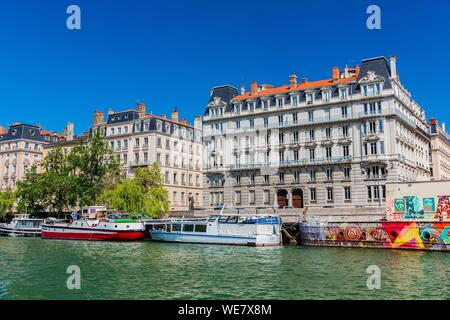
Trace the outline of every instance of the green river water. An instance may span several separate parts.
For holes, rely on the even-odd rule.
[[[450,254],[442,252],[418,252],[380,249],[324,248],[293,246],[270,248],[158,243],[148,241],[128,243],[122,242],[97,242],[8,238],[0,237],[0,299],[450,299]],[[81,290],[68,290],[66,283],[69,276],[66,272],[69,265],[78,265],[81,271]],[[381,289],[369,290],[366,285],[368,277],[367,267],[375,264],[381,269]]]

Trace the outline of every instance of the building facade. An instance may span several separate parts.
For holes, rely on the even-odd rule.
[[[430,157],[431,175],[433,180],[450,180],[450,137],[448,133],[445,128],[445,122],[440,126],[437,120],[433,118],[429,120],[430,146]]]
[[[61,147],[62,152],[66,154],[69,153],[76,146],[87,143],[89,136],[89,132],[85,132],[79,136],[74,135],[74,123],[69,122],[66,128],[64,133],[65,139],[60,141],[56,141],[52,143],[43,146],[43,154],[42,158],[45,159],[49,153]]]
[[[299,82],[295,75],[289,76],[289,84],[277,87],[269,84],[252,83],[249,92],[228,85],[214,88],[204,114],[203,127],[205,149],[204,178],[205,192],[204,207],[212,207],[224,204],[231,207],[383,207],[386,197],[386,182],[430,180],[430,174],[428,129],[424,110],[413,100],[411,95],[401,83],[396,70],[396,58],[377,57],[362,61],[361,67],[339,69],[333,66],[330,78],[311,82],[304,78]]]
[[[48,144],[65,140],[65,136],[62,134],[45,130],[38,125],[32,125],[17,123],[13,123],[8,130],[0,128],[0,182],[1,190],[11,189],[15,189],[18,181],[22,180],[25,176],[29,169],[36,165],[38,168],[43,156],[43,147]]]
[[[194,126],[189,125],[185,119],[178,120],[178,111],[173,111],[171,120],[165,116],[158,116],[146,113],[146,104],[138,104],[137,108],[118,112],[109,109],[106,120],[103,112],[98,111],[94,112],[94,124],[92,130],[100,130],[107,140],[114,153],[121,164],[122,173],[131,178],[137,168],[149,166],[155,162],[160,165],[165,187],[169,194],[171,211],[187,210],[192,207],[199,208],[202,204],[202,166],[203,154],[201,122],[201,117],[196,117]]]

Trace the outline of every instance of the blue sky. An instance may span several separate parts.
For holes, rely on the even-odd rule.
[[[174,107],[178,107],[180,116],[192,121],[194,115],[202,114],[209,97],[209,89],[215,85],[230,84],[238,87],[244,82],[248,87],[251,80],[278,85],[287,83],[289,74],[294,73],[312,80],[330,77],[332,66],[353,66],[364,58],[395,54],[398,58],[397,68],[402,82],[426,111],[427,117],[434,116],[441,121],[448,121],[450,65],[450,0],[417,1],[392,0],[388,1],[260,0],[176,0],[172,1],[118,0],[39,0],[0,0],[0,125],[7,126],[14,122],[38,123],[50,130],[62,131],[68,119],[75,123],[77,133],[87,129],[92,122],[93,110],[120,110],[134,107],[137,101],[142,101],[156,114],[169,114]],[[72,3],[81,7],[82,30],[71,31],[66,28],[66,9]],[[374,3],[381,7],[381,30],[366,29],[366,8]]]

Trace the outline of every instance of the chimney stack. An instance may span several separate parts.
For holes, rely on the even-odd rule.
[[[394,55],[393,54],[390,58],[390,66],[391,74],[391,78],[397,78],[396,61],[396,56]]]
[[[141,118],[145,116],[146,114],[146,105],[143,103],[138,103],[137,106],[137,110],[139,113],[139,117]]]
[[[101,125],[104,121],[104,113],[100,111],[94,111],[94,126],[97,126]]]
[[[245,94],[245,85],[241,85],[240,94],[242,94],[240,95]]]
[[[181,124],[186,125],[187,125],[187,121],[184,117],[181,121]]]
[[[349,78],[349,68],[346,66],[344,70],[344,78]]]
[[[340,71],[339,73],[339,68],[336,66],[332,68],[332,78],[333,80],[337,80],[339,79]]]
[[[293,89],[297,84],[297,76],[294,74],[290,76],[289,79],[289,84],[291,89]]]
[[[70,141],[74,139],[74,125],[73,123],[69,121],[67,125],[65,133],[66,139],[66,140]]]
[[[251,94],[255,94],[257,91],[257,83],[258,82],[254,81],[251,83]]]
[[[355,68],[356,76],[358,76],[360,71],[360,67],[358,63]]]
[[[0,132],[2,132],[6,131],[4,127],[2,126],[0,126]]]
[[[166,119],[166,114],[162,114],[162,116],[161,117],[165,119]]]
[[[442,123],[441,127],[443,132],[446,132],[446,126],[445,122],[442,122]]]
[[[110,109],[108,109],[108,115],[110,115],[114,114],[114,110]]]
[[[195,116],[194,121],[194,127],[197,129],[201,129],[202,127],[202,116]]]
[[[172,111],[172,120],[176,122],[178,122],[178,112],[176,108]]]
[[[308,81],[309,80],[305,77],[303,77],[301,83],[307,83]]]

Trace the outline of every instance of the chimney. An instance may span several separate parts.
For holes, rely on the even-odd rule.
[[[64,134],[63,134],[66,138],[67,136],[67,127],[65,127],[64,130]]]
[[[334,80],[338,80],[339,78],[339,68],[336,66],[332,68],[332,79]]]
[[[240,94],[242,94],[240,95],[245,94],[245,85],[241,85]]]
[[[202,116],[195,116],[194,121],[194,127],[197,129],[201,129],[202,127]]]
[[[349,78],[349,68],[346,66],[344,70],[344,78]]]
[[[396,56],[394,55],[393,54],[390,58],[390,66],[391,74],[391,78],[397,78],[396,61]]]
[[[114,110],[110,109],[108,109],[108,115],[111,115],[115,113]]]
[[[438,122],[436,118],[430,118],[429,123],[430,124],[432,124],[437,125],[438,123]]]
[[[6,131],[4,127],[2,126],[0,126],[0,132],[2,132]]]
[[[257,83],[258,82],[254,81],[251,83],[251,94],[255,94],[257,91]]]
[[[186,125],[187,125],[187,121],[184,117],[181,121],[181,124]]]
[[[446,125],[444,121],[441,126],[443,132],[445,133],[446,131]]]
[[[98,126],[104,122],[104,113],[100,111],[94,111],[94,126]]]
[[[308,79],[304,77],[303,76],[301,83],[307,83],[308,81]]]
[[[172,115],[172,120],[176,122],[178,122],[178,112],[176,108],[174,110],[173,108]]]
[[[146,114],[146,105],[143,103],[138,103],[137,106],[137,110],[139,113],[139,117],[141,118],[145,116]]]
[[[289,84],[291,89],[293,89],[297,84],[297,76],[294,74],[290,76],[289,79]]]
[[[358,76],[360,71],[360,68],[358,63],[355,68],[356,76]]]
[[[74,125],[73,123],[69,121],[66,128],[65,135],[67,140],[70,141],[74,139]]]
[[[166,119],[166,114],[162,114],[162,116],[161,117],[165,119]]]

